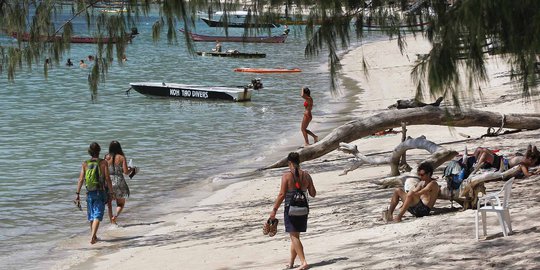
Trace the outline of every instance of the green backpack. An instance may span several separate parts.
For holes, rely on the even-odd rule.
[[[104,190],[104,184],[100,175],[101,174],[99,165],[102,159],[97,158],[99,159],[95,160],[91,159],[86,161],[87,167],[86,171],[85,172],[85,179],[86,187],[87,191]]]

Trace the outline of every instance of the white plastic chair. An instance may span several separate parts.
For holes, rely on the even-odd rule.
[[[487,235],[486,230],[486,212],[496,212],[498,216],[499,222],[501,226],[503,234],[505,237],[512,232],[511,222],[509,210],[509,203],[511,192],[512,184],[515,178],[512,178],[506,182],[503,187],[499,192],[488,194],[478,199],[476,215],[475,219],[476,231],[476,239],[479,240],[479,221],[478,214],[481,213],[482,217],[483,232],[485,237]],[[503,195],[502,202],[501,201],[500,195]]]

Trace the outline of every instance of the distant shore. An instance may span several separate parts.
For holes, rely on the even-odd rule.
[[[385,177],[389,171],[388,166],[363,166],[344,176],[339,176],[350,164],[349,155],[334,151],[319,159],[303,163],[302,167],[311,172],[319,195],[312,200],[307,232],[302,235],[307,261],[315,269],[361,269],[420,268],[455,269],[516,268],[531,269],[536,268],[540,259],[540,246],[538,242],[540,189],[536,178],[519,180],[514,187],[511,214],[515,233],[509,237],[503,238],[495,216],[489,216],[488,239],[479,242],[474,239],[474,210],[460,211],[450,208],[449,201],[437,201],[435,215],[422,218],[414,218],[407,214],[401,224],[386,224],[380,219],[382,210],[389,202],[392,189],[380,189],[368,181]],[[262,234],[262,224],[268,217],[279,188],[281,174],[286,168],[268,171],[248,181],[239,182],[216,191],[209,192],[210,196],[196,203],[196,207],[168,206],[174,211],[158,220],[108,233],[113,237],[93,247],[77,245],[76,249],[85,257],[90,253],[93,257],[87,261],[76,258],[59,261],[55,269],[77,268],[82,269],[283,269],[289,255],[289,238],[283,227],[283,206],[278,211],[279,224],[277,236],[271,238]],[[414,87],[409,75],[417,53],[426,53],[430,46],[426,40],[409,38],[407,49],[402,56],[395,41],[381,41],[365,45],[346,54],[342,61],[347,83],[356,83],[364,90],[353,97],[362,106],[351,108],[350,117],[367,117],[383,110],[398,99],[414,98]],[[470,150],[478,146],[497,147],[506,152],[521,151],[530,142],[535,143],[540,131],[530,131],[493,138],[476,139],[462,142],[458,132],[478,138],[485,133],[485,128],[449,128],[445,126],[409,126],[407,134],[413,137],[423,135],[437,143],[447,143],[445,147],[461,151],[466,145]],[[490,95],[478,107],[505,113],[534,111],[534,103],[525,104],[519,99],[495,103],[501,95],[516,90],[507,84],[509,78],[494,78],[505,67],[493,61],[489,64],[488,73],[493,79],[482,90]],[[392,150],[400,141],[400,135],[361,139],[354,142],[363,154]],[[414,162],[423,157],[426,153],[411,150],[407,161]],[[363,55],[370,68],[369,77],[365,76],[360,60]],[[498,190],[502,185],[501,181],[487,184],[488,191]],[[439,185],[445,185],[439,168],[434,174],[439,177]],[[114,249],[116,242],[124,242],[123,249]],[[432,102],[433,97],[426,97],[426,102]]]

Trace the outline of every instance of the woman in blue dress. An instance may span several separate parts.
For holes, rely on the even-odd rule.
[[[283,201],[285,201],[284,220],[285,230],[289,233],[291,241],[290,256],[289,263],[286,268],[294,268],[294,262],[297,256],[299,257],[301,264],[297,269],[308,269],[309,266],[306,260],[302,244],[300,240],[300,232],[306,232],[308,215],[302,216],[289,216],[289,204],[297,188],[308,193],[312,197],[316,197],[316,190],[314,186],[312,178],[308,172],[300,169],[300,158],[298,152],[291,152],[288,156],[288,162],[289,170],[282,175],[280,191],[277,197],[269,219],[274,220],[278,209]]]

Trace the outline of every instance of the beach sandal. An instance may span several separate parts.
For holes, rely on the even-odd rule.
[[[81,211],[82,211],[82,209],[80,199],[77,199],[73,201],[77,208]]]
[[[277,231],[277,228],[279,220],[277,219],[273,219],[275,220],[269,221],[271,222],[268,234],[268,236],[272,237],[276,235]]]
[[[264,223],[263,228],[263,235],[268,235],[271,225],[272,222],[270,218]]]

